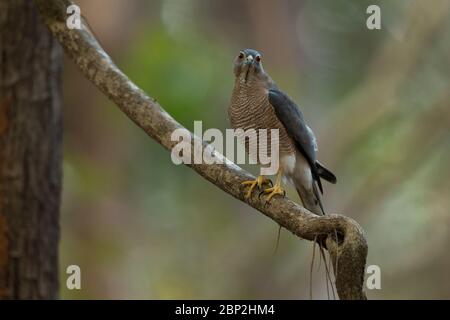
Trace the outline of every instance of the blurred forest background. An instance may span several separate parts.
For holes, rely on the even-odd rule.
[[[365,230],[369,245],[368,263],[380,266],[382,274],[382,290],[367,290],[369,299],[450,298],[450,211],[450,0],[346,1],[342,0],[220,1],[194,0],[134,1],[116,0],[78,0],[78,4],[107,52],[124,72],[187,128],[192,129],[194,120],[203,120],[203,128],[229,128],[226,112],[233,84],[232,61],[242,48],[254,48],[261,51],[265,68],[279,85],[295,99],[318,138],[320,160],[338,175],[338,185],[325,184],[325,204],[327,211],[346,214],[359,222]],[[300,240],[283,229],[277,255],[272,255],[278,227],[274,222],[216,188],[186,167],[172,164],[169,153],[149,138],[83,77],[66,56],[64,76],[65,149],[61,255],[61,293],[63,298],[212,299],[309,299],[309,270],[313,243]],[[65,268],[71,264],[80,265],[82,272],[82,291],[65,289]],[[366,28],[366,8],[371,4],[379,4],[382,14],[382,29],[371,31]],[[313,275],[314,298],[327,299],[323,267]],[[288,189],[288,196],[299,201],[294,189]],[[257,169],[245,167],[255,174]]]

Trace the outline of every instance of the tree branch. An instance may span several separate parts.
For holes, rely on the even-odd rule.
[[[332,258],[334,268],[338,260],[338,267],[335,271],[337,291],[341,299],[366,299],[363,289],[364,274],[367,252],[367,245],[362,228],[352,219],[345,216],[334,214],[323,216],[318,216],[303,208],[287,198],[275,198],[268,204],[260,200],[256,194],[248,200],[244,199],[244,190],[240,182],[250,179],[251,175],[228,160],[223,164],[193,164],[189,166],[206,179],[227,193],[253,207],[302,239],[313,241],[317,236],[325,244]],[[171,140],[171,134],[175,129],[184,128],[166,112],[162,108],[155,99],[148,96],[120,71],[96,40],[87,23],[83,20],[81,30],[69,30],[66,26],[66,7],[72,3],[66,0],[36,0],[40,9],[41,15],[53,34],[63,46],[68,54],[86,77],[110,99],[133,121],[151,137],[157,141],[167,150],[171,150],[178,142]],[[191,133],[192,143],[196,141],[201,145],[206,146],[200,139]],[[339,234],[339,245],[336,241],[334,234]]]

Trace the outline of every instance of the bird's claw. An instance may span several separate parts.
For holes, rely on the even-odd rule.
[[[264,184],[269,184],[272,186],[274,185],[270,179],[266,179],[262,176],[258,176],[258,178],[254,180],[252,180],[244,181],[240,184],[246,186],[250,186],[250,187],[245,196],[246,200],[250,198],[253,191],[256,186],[261,190]]]
[[[261,192],[260,195],[261,197],[261,194],[268,194],[268,199],[267,197],[266,202],[270,202],[271,199],[276,195],[282,195],[284,198],[286,194],[286,190],[282,189],[280,185],[275,184],[275,186],[266,189]]]

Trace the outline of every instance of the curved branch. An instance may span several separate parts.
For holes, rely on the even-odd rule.
[[[299,237],[312,241],[319,235],[326,246],[333,260],[333,266],[338,260],[338,267],[335,271],[337,291],[341,299],[366,299],[363,289],[363,282],[367,252],[367,246],[363,231],[355,221],[345,216],[333,214],[325,216],[318,216],[303,208],[287,198],[275,198],[267,205],[259,200],[256,195],[247,200],[243,198],[244,192],[241,182],[250,179],[251,175],[236,165],[227,160],[224,164],[194,164],[188,165],[206,179],[229,194],[253,207]],[[69,30],[66,26],[66,7],[72,3],[66,0],[36,0],[43,18],[53,34],[63,46],[68,54],[86,77],[110,99],[133,121],[149,135],[170,151],[178,142],[170,140],[172,132],[183,127],[166,112],[162,108],[155,99],[148,96],[129,79],[126,75],[121,72],[102,48],[89,28],[88,24],[83,20],[81,30]],[[196,142],[205,147],[202,141],[191,133],[192,143]],[[339,234],[339,244],[335,239],[334,234]]]

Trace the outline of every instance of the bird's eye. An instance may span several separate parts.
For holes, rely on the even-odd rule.
[[[244,53],[242,52],[240,52],[238,57],[239,59],[243,59],[244,57]]]
[[[256,62],[260,62],[261,60],[261,56],[259,55],[258,54],[255,58]]]

